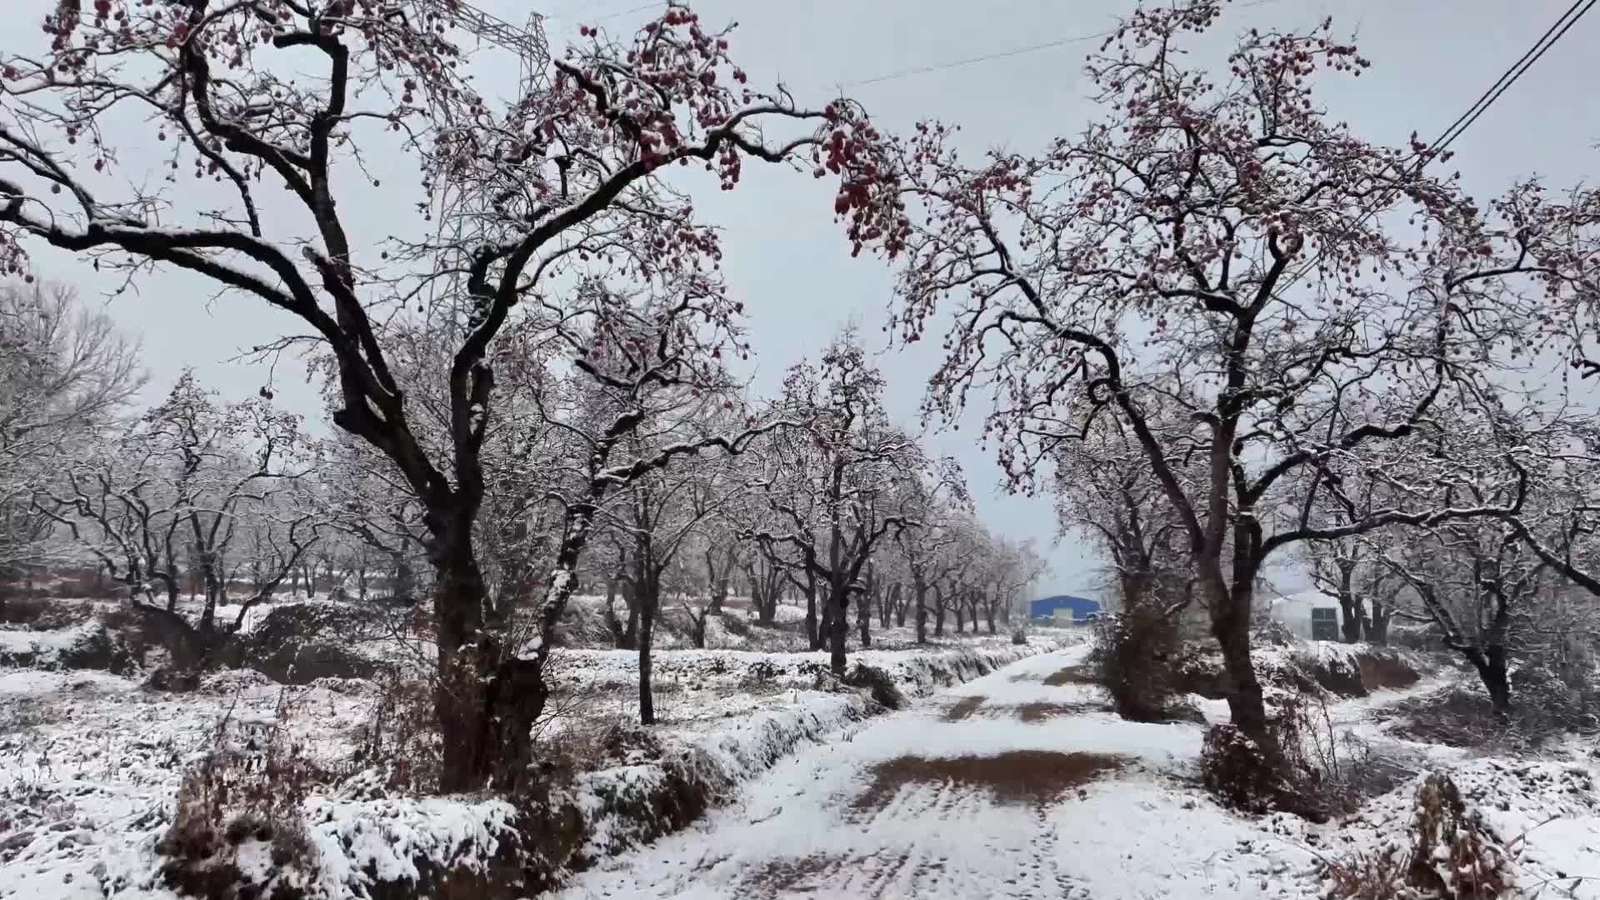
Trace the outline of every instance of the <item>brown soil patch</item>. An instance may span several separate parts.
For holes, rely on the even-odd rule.
[[[1057,703],[1036,702],[1025,704],[1017,708],[1018,717],[1024,722],[1036,722],[1055,717],[1074,714],[1083,711],[1083,707]]]
[[[1088,783],[1101,773],[1119,768],[1124,762],[1122,758],[1103,754],[1038,751],[1011,751],[994,756],[930,759],[913,756],[903,756],[874,766],[872,784],[854,803],[856,810],[880,809],[886,806],[903,787],[916,783],[957,785],[972,790],[987,790],[1001,804],[1042,804],[1052,801],[1069,789]]]
[[[962,721],[970,717],[988,698],[982,696],[967,696],[960,700],[947,711],[943,718],[948,722]]]
[[[1421,679],[1419,673],[1408,664],[1394,657],[1367,655],[1358,656],[1359,675],[1363,686],[1368,691],[1381,689],[1410,687]]]
[[[1044,678],[1044,684],[1051,686],[1064,686],[1070,684],[1078,684],[1095,685],[1099,683],[1093,672],[1084,666],[1068,666]]]

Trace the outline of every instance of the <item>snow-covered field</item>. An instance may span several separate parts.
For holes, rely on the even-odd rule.
[[[77,640],[77,629],[35,632],[1,630],[7,648],[25,652],[47,668],[0,668],[0,897],[54,900],[104,897],[171,898],[158,876],[157,843],[170,827],[182,777],[221,742],[236,744],[275,726],[310,759],[347,778],[308,797],[303,807],[319,870],[306,886],[325,896],[361,896],[376,878],[414,877],[417,857],[447,863],[469,853],[489,856],[515,813],[504,802],[479,798],[415,798],[372,791],[373,775],[349,760],[381,697],[378,685],[363,679],[321,678],[306,686],[285,687],[249,670],[207,675],[197,692],[165,693],[141,687],[142,673],[128,677],[56,667],[50,653]],[[826,654],[683,650],[657,654],[656,701],[661,723],[649,732],[661,751],[650,758],[607,762],[579,777],[574,789],[586,820],[585,858],[604,858],[654,835],[615,806],[617,797],[647,796],[665,777],[660,759],[685,760],[721,800],[784,755],[825,744],[878,709],[864,691],[842,688],[825,675]],[[637,717],[636,656],[631,651],[565,650],[557,654],[553,676],[565,700],[543,738],[560,742],[564,731],[626,725]],[[1058,644],[1040,635],[1027,647],[1012,647],[1009,638],[968,638],[915,652],[872,650],[852,654],[853,660],[885,671],[912,698]],[[248,841],[240,850],[242,868],[250,855]]]
[[[864,689],[841,686],[827,674],[826,654],[745,649],[669,649],[656,655],[654,696],[659,725],[637,728],[637,658],[631,650],[562,649],[552,668],[557,714],[542,726],[541,741],[594,755],[567,789],[581,824],[563,897],[1251,897],[1323,897],[1327,864],[1405,854],[1417,785],[1428,771],[1446,770],[1515,858],[1520,896],[1600,898],[1600,766],[1596,748],[1574,739],[1515,756],[1401,740],[1385,729],[1387,708],[1460,680],[1461,672],[1441,669],[1406,687],[1328,703],[1326,721],[1344,743],[1392,772],[1393,788],[1370,798],[1355,813],[1318,825],[1288,815],[1246,816],[1220,807],[1197,782],[1204,723],[1133,723],[1115,717],[1089,675],[1082,632],[1043,630],[1019,648],[1006,636],[951,636],[931,648],[854,650],[851,661],[883,672],[905,698],[905,708],[885,714]],[[351,756],[383,698],[377,682],[331,677],[288,688],[250,670],[213,673],[194,692],[164,693],[142,687],[142,677],[68,668],[62,654],[94,632],[84,625],[50,630],[0,629],[0,649],[27,668],[0,668],[0,898],[172,900],[155,847],[171,826],[183,776],[220,743],[235,747],[272,728],[338,780],[313,787],[301,805],[313,862],[295,884],[314,897],[369,897],[376,882],[427,878],[417,866],[484,865],[514,832],[518,809],[495,797],[418,797],[383,789],[372,768]],[[1355,664],[1355,650],[1334,644],[1263,647],[1263,670],[1299,662]],[[688,778],[710,800],[711,811],[690,824],[655,808]],[[361,654],[424,663],[425,647],[412,636],[377,633],[364,640]],[[799,632],[724,628],[712,636],[735,646],[790,643]],[[267,844],[246,839],[238,848],[239,868],[271,881]],[[1226,703],[1190,696],[1208,722],[1226,721]],[[889,628],[877,642],[903,648],[912,636]]]

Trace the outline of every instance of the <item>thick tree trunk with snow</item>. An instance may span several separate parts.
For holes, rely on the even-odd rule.
[[[1509,713],[1511,708],[1511,695],[1507,668],[1507,656],[1505,646],[1492,645],[1484,648],[1466,647],[1461,651],[1467,660],[1473,665],[1490,697],[1494,711],[1501,716]]]
[[[807,605],[804,623],[809,649],[816,651],[823,647],[822,636],[819,630],[816,588],[814,580],[808,582],[805,589]]]
[[[920,580],[914,583],[914,617],[916,636],[916,642],[920,645],[928,643],[927,624],[927,608],[926,599],[928,591],[928,585]]]
[[[827,629],[828,647],[830,655],[830,669],[835,676],[843,677],[847,666],[846,644],[849,627],[848,616],[848,589],[836,588],[829,591],[828,602]]]
[[[1363,621],[1364,637],[1367,642],[1377,646],[1383,646],[1387,644],[1387,634],[1392,613],[1390,609],[1375,597],[1369,597],[1368,603],[1369,609],[1369,614]]]
[[[1227,699],[1232,723],[1261,746],[1270,746],[1262,687],[1256,675],[1250,653],[1251,643],[1250,631],[1253,582],[1246,577],[1241,584],[1239,579],[1231,586],[1214,579],[1211,587],[1211,611],[1212,631],[1221,648],[1227,685]]]
[[[477,511],[469,507],[433,517],[430,557],[435,569],[434,611],[437,624],[438,678],[436,701],[443,739],[440,789],[446,793],[479,790],[488,785],[507,790],[520,783],[533,759],[532,726],[544,709],[548,694],[542,672],[554,623],[575,585],[572,575],[583,542],[565,539],[556,560],[553,579],[541,613],[540,632],[531,645],[531,654],[524,659],[519,648],[503,644],[504,624],[488,599],[487,587],[476,558],[471,529]]]

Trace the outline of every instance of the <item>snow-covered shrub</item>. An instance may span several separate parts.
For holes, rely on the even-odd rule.
[[[843,684],[867,689],[872,699],[888,709],[897,710],[905,707],[906,699],[890,674],[882,669],[857,662],[846,674]]]
[[[1101,616],[1096,622],[1094,656],[1099,682],[1108,690],[1119,716],[1134,721],[1158,721],[1173,717],[1173,699],[1176,692],[1174,664],[1181,646],[1176,619],[1144,604],[1115,614]]]
[[[1600,730],[1600,693],[1592,678],[1564,677],[1551,666],[1537,662],[1516,668],[1509,676],[1514,713],[1513,717],[1519,729],[1530,736],[1553,736],[1570,732],[1593,734]]]
[[[1229,722],[1210,726],[1204,737],[1200,762],[1202,781],[1207,790],[1226,806],[1242,811],[1260,814],[1287,809],[1293,796],[1293,787],[1286,777],[1282,757],[1272,748],[1265,748]]]
[[[1329,900],[1398,900],[1415,896],[1405,885],[1408,857],[1394,847],[1377,850],[1356,852],[1344,859],[1326,861],[1323,868],[1323,876],[1326,882],[1325,897]]]
[[[1298,801],[1285,810],[1318,820],[1354,811],[1366,799],[1392,790],[1403,771],[1378,758],[1369,743],[1351,732],[1341,733],[1334,725],[1325,697],[1314,693],[1287,693],[1274,691],[1271,700],[1271,729],[1282,757],[1281,771]]]
[[[1468,809],[1455,783],[1444,773],[1433,773],[1426,778],[1418,790],[1412,827],[1414,836],[1407,880],[1410,885],[1449,900],[1496,900],[1514,895],[1510,855],[1477,813]]]
[[[376,682],[377,694],[359,734],[355,763],[363,769],[374,773],[384,789],[428,794],[437,788],[442,761],[441,736],[431,682],[406,678],[400,671],[388,671]]]
[[[289,708],[281,703],[277,717],[269,722],[223,721],[216,730],[212,748],[182,780],[174,819],[156,848],[164,859],[159,872],[168,886],[195,896],[290,896],[314,878],[318,856],[303,817],[303,805],[314,788],[331,783],[332,776],[313,762],[300,745],[289,740],[282,726]]]

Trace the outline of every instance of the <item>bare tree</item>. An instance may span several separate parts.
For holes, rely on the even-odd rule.
[[[1250,656],[1250,625],[1257,577],[1276,552],[1301,542],[1367,531],[1397,522],[1486,512],[1442,509],[1430,495],[1339,528],[1317,527],[1286,502],[1292,473],[1319,470],[1331,455],[1361,453],[1410,433],[1448,386],[1473,374],[1488,345],[1512,332],[1506,309],[1478,295],[1504,266],[1477,255],[1482,214],[1450,184],[1422,173],[1429,148],[1394,149],[1369,143],[1324,114],[1313,89],[1324,76],[1361,72],[1368,63],[1324,26],[1308,33],[1248,31],[1230,54],[1231,79],[1190,68],[1182,44],[1220,16],[1221,3],[1201,1],[1132,13],[1088,68],[1110,116],[1032,156],[998,151],[969,166],[949,148],[951,130],[926,124],[903,150],[902,185],[928,212],[905,246],[897,315],[907,340],[919,339],[941,309],[953,323],[929,402],[955,416],[974,385],[991,385],[996,403],[987,423],[1005,466],[1023,484],[1062,443],[1080,439],[1089,418],[1114,415],[1135,439],[1180,522],[1225,663],[1231,718],[1258,746],[1271,747],[1261,689]],[[1345,416],[1342,395],[1381,390],[1387,398],[1374,419]],[[1190,484],[1171,463],[1192,453],[1205,477]],[[1157,399],[1182,413],[1164,428],[1149,413]],[[1399,235],[1390,224],[1408,219],[1419,227]]]
[[[209,663],[228,635],[238,630],[250,608],[270,598],[317,541],[322,521],[303,489],[316,460],[300,432],[298,417],[274,410],[262,399],[223,407],[186,372],[165,400],[135,421],[120,438],[66,469],[60,492],[46,491],[37,502],[40,509],[92,553],[108,572],[126,585],[133,608],[158,625],[181,666]],[[230,602],[231,558],[248,555],[260,567],[249,595],[241,598],[233,621],[224,627],[216,621],[218,607]],[[184,561],[189,560],[205,593],[194,622],[178,606]]]
[[[118,334],[107,317],[81,308],[72,290],[64,285],[0,283],[0,603],[9,587],[30,567],[45,562],[55,523],[32,502],[37,488],[48,481],[64,459],[94,439],[96,430],[108,423],[143,385],[137,345]]]
[[[787,412],[807,422],[791,439],[774,443],[771,463],[776,469],[766,482],[776,527],[754,532],[752,537],[765,547],[783,545],[796,552],[809,589],[824,589],[825,610],[820,630],[826,637],[833,673],[845,675],[849,598],[863,589],[861,578],[876,549],[911,521],[898,499],[908,495],[892,489],[894,481],[915,475],[921,455],[913,439],[889,425],[882,408],[882,377],[868,362],[855,336],[848,334],[829,345],[818,367],[803,363],[792,368],[786,379],[782,404]]]
[[[732,188],[746,159],[815,166],[842,179],[835,208],[861,241],[881,237],[878,137],[857,106],[841,100],[813,110],[797,106],[785,91],[755,92],[729,60],[725,35],[706,30],[693,12],[673,5],[623,45],[596,31],[558,60],[536,51],[520,61],[537,73],[502,103],[479,95],[468,78],[459,6],[427,0],[306,4],[276,0],[143,4],[114,0],[87,11],[65,3],[45,17],[49,51],[0,59],[0,269],[23,271],[29,244],[49,243],[137,281],[151,270],[187,269],[232,295],[252,297],[301,319],[330,361],[339,400],[333,421],[386,456],[424,508],[438,628],[439,716],[446,730],[443,790],[520,780],[532,752],[527,727],[543,707],[543,664],[592,523],[585,503],[567,520],[539,614],[538,641],[525,651],[506,647],[506,624],[489,603],[474,538],[486,490],[481,451],[494,410],[497,341],[510,323],[532,314],[566,322],[569,309],[586,305],[576,286],[610,278],[672,294],[693,281],[690,306],[731,311],[710,266],[719,252],[715,232],[696,223],[688,199],[670,191],[656,173],[674,163],[706,165]],[[437,372],[449,412],[448,443],[426,446],[391,355],[388,325],[416,317],[455,337],[447,368]],[[410,156],[423,177],[417,221],[383,253],[359,240],[343,211],[383,188],[361,162],[382,145]],[[113,118],[146,122],[171,149],[172,178],[187,165],[218,186],[198,192],[117,187],[150,183],[144,172],[110,182],[95,176],[120,164],[102,124]],[[608,442],[631,430],[632,413],[613,420]],[[594,487],[609,487],[613,475],[601,467]],[[296,342],[264,338],[269,352]]]

